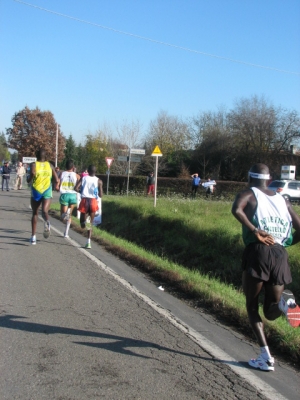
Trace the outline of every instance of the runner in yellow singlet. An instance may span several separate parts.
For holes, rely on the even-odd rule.
[[[42,203],[42,216],[45,222],[44,227],[44,237],[48,238],[50,234],[50,222],[48,213],[52,196],[52,178],[56,185],[56,190],[59,190],[59,180],[54,168],[49,162],[45,160],[46,156],[45,149],[41,149],[36,152],[37,161],[31,164],[30,169],[30,173],[27,182],[31,184],[31,199],[32,217],[31,221],[32,229],[32,235],[30,240],[30,244],[35,245],[36,243],[36,230],[39,208]]]

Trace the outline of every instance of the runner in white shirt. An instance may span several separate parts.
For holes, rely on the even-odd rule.
[[[265,164],[258,163],[249,170],[249,188],[241,192],[237,195],[232,207],[232,212],[235,217],[242,225],[243,239],[245,247],[242,259],[242,267],[243,271],[242,280],[243,289],[246,299],[246,305],[249,321],[259,344],[261,353],[258,357],[250,360],[249,365],[255,368],[267,371],[275,371],[275,362],[270,352],[265,335],[263,322],[259,314],[259,296],[264,290],[264,299],[263,310],[265,318],[272,321],[284,314],[292,327],[300,327],[300,310],[291,291],[284,289],[285,285],[289,284],[292,280],[287,254],[285,247],[296,244],[300,241],[300,218],[294,210],[290,202],[285,200],[281,195],[270,190],[267,185],[270,178],[269,169]]]
[[[61,193],[59,201],[61,205],[61,218],[66,224],[66,228],[64,233],[64,237],[68,238],[69,229],[71,224],[71,220],[74,207],[77,205],[77,193],[75,190],[76,183],[80,180],[80,176],[74,172],[74,164],[73,160],[67,160],[66,165],[66,171],[61,172],[60,181],[60,193]]]
[[[82,229],[86,228],[88,233],[88,239],[85,248],[91,249],[91,234],[92,226],[96,211],[99,209],[98,202],[98,197],[102,198],[103,192],[103,185],[102,180],[95,176],[96,171],[96,167],[91,164],[88,168],[89,175],[82,177],[76,185],[75,190],[80,190],[81,196],[81,201],[79,205],[78,210],[81,214],[80,215],[80,222]]]

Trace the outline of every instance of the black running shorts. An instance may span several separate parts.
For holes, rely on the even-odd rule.
[[[288,262],[288,255],[284,247],[278,244],[268,246],[261,243],[251,243],[244,250],[242,258],[242,269],[248,272],[251,276],[274,285],[280,285],[292,283],[292,279],[290,269]]]

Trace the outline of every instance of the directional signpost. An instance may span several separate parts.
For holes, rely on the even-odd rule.
[[[140,162],[141,160],[141,158],[139,157],[131,157],[132,154],[145,155],[145,150],[143,149],[129,149],[128,167],[127,178],[127,195],[128,197],[129,187],[129,182],[130,166],[130,162]]]
[[[111,165],[114,160],[114,158],[112,157],[105,157],[106,163],[108,168],[107,175],[107,196],[108,194],[109,183],[110,167]]]
[[[150,156],[156,157],[155,172],[155,178],[154,195],[154,207],[156,207],[156,201],[157,187],[157,183],[158,165],[158,157],[162,156],[162,154],[160,149],[157,145]]]
[[[22,159],[22,163],[25,164],[29,164],[33,162],[36,162],[37,158],[35,157],[23,157]]]

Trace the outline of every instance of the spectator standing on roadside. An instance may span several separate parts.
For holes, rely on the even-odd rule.
[[[300,239],[300,218],[293,209],[291,203],[280,195],[268,189],[268,182],[270,178],[269,169],[266,165],[259,163],[250,168],[248,181],[250,187],[237,195],[232,207],[233,216],[242,224],[242,234],[245,247],[242,259],[242,267],[243,271],[242,280],[243,289],[246,299],[246,305],[249,321],[259,344],[261,353],[257,358],[249,360],[249,365],[255,368],[267,371],[274,371],[274,359],[271,355],[265,336],[263,323],[259,313],[259,296],[264,288],[264,300],[263,311],[266,318],[272,321],[284,314],[292,326],[300,326],[300,308],[296,303],[293,294],[288,290],[284,290],[284,285],[289,284],[292,280],[287,254],[285,247],[298,243]],[[292,228],[296,229],[293,235]]]
[[[88,175],[81,178],[75,187],[76,192],[80,187],[81,196],[81,200],[78,209],[80,213],[80,220],[81,228],[86,229],[88,234],[88,240],[84,248],[91,249],[91,236],[92,226],[96,211],[99,209],[98,201],[98,197],[102,198],[103,194],[103,185],[102,180],[95,176],[96,168],[93,164],[88,167]]]
[[[201,179],[198,175],[198,173],[194,173],[196,174],[191,175],[192,181],[192,191],[191,193],[192,197],[195,197],[201,181]]]
[[[152,172],[148,174],[147,179],[147,195],[151,195],[150,194],[154,195],[155,185],[155,180],[154,173]]]
[[[16,178],[15,189],[21,190],[22,188],[22,184],[23,178],[26,173],[26,171],[21,161],[20,163],[19,161],[18,166],[16,172]]]
[[[8,161],[6,161],[5,160],[4,165],[2,168],[2,191],[4,191],[4,182],[6,186],[6,190],[9,191],[9,187],[10,175],[11,169],[10,169]]]
[[[62,221],[66,223],[66,228],[64,233],[64,237],[67,238],[69,237],[68,234],[71,223],[73,209],[77,204],[77,193],[75,190],[76,183],[80,180],[80,176],[74,172],[74,164],[73,160],[66,160],[66,171],[61,171],[60,182],[60,193],[61,193],[59,201],[61,206],[61,217]]]
[[[215,180],[211,180],[209,176],[206,183],[205,181],[204,185],[203,183],[202,185],[205,189],[206,193],[206,198],[210,197],[214,192],[214,185],[216,185],[216,184]]]
[[[44,220],[44,237],[48,238],[50,234],[50,224],[48,212],[49,211],[52,195],[52,181],[54,181],[56,185],[56,190],[59,190],[59,181],[53,165],[46,161],[46,153],[44,149],[39,149],[36,153],[37,161],[30,164],[30,173],[27,179],[27,183],[31,185],[31,199],[32,217],[31,221],[32,229],[32,235],[30,241],[30,245],[36,245],[36,231],[39,207],[42,205],[42,216]]]

